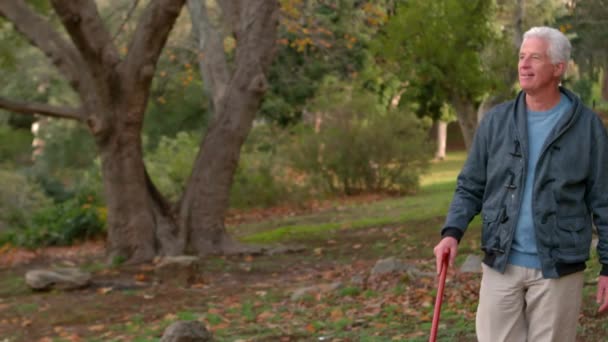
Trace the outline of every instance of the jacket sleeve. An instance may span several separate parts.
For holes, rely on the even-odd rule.
[[[599,238],[597,248],[600,263],[602,264],[602,269],[600,274],[608,276],[608,174],[608,137],[606,130],[598,116],[593,113],[593,138],[591,154],[591,165],[587,185],[587,194],[586,199],[588,208],[592,211],[593,221],[597,229]]]
[[[482,203],[486,182],[486,172],[488,156],[488,138],[490,134],[489,130],[492,113],[487,113],[476,131],[475,136],[466,161],[457,179],[457,186],[451,202],[444,226],[441,231],[442,237],[451,236],[460,241],[471,220],[481,211]]]

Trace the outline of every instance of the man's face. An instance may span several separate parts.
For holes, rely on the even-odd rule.
[[[533,95],[538,94],[545,90],[553,88],[557,88],[564,65],[563,63],[553,64],[552,63],[548,54],[548,43],[543,39],[535,37],[531,37],[523,41],[520,50],[518,67],[520,87],[528,94]]]

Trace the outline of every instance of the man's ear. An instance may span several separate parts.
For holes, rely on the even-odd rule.
[[[566,63],[564,62],[560,62],[556,64],[554,64],[554,76],[557,77],[561,77],[565,72],[566,67]]]

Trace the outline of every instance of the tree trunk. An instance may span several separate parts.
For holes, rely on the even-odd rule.
[[[436,148],[435,159],[440,160],[444,160],[446,156],[447,134],[447,122],[438,120],[433,123],[436,127],[436,140],[437,146]]]
[[[157,255],[175,255],[183,253],[185,239],[178,229],[170,206],[151,181],[144,165],[142,143],[140,134],[145,104],[140,103],[135,106],[119,105],[114,115],[109,114],[105,117],[112,117],[113,124],[105,136],[96,138],[101,160],[101,166],[108,215],[107,220],[108,228],[107,253],[110,261],[120,258],[131,263],[138,263],[152,260]],[[137,98],[136,93],[126,93],[126,99]],[[110,108],[105,113],[112,113]]]
[[[477,112],[472,101],[459,96],[453,96],[451,103],[454,108],[456,112],[459,125],[461,129],[465,145],[467,151],[470,149],[474,136],[477,125]]]
[[[250,0],[240,2],[224,1],[219,3],[222,8],[223,16],[237,40],[236,54],[233,72],[227,72],[223,48],[212,39],[205,39],[206,62],[210,64],[206,69],[205,77],[214,76],[211,84],[215,107],[214,117],[200,148],[193,170],[180,203],[179,218],[180,227],[186,231],[187,240],[186,251],[200,255],[246,251],[227,234],[224,224],[224,217],[229,205],[229,198],[232,182],[238,163],[241,147],[249,133],[267,87],[266,73],[274,56],[278,21],[278,2],[267,0]],[[201,10],[202,18],[206,18],[206,12]],[[210,26],[201,24],[202,29]],[[230,75],[228,80],[223,79]]]
[[[262,98],[263,91],[250,90],[248,86],[248,75],[242,75],[229,89],[227,100],[219,111],[202,144],[193,171],[193,175],[186,189],[180,213],[180,223],[186,228],[189,233],[187,250],[202,255],[211,253],[228,252],[236,246],[226,232],[224,225],[224,217],[229,204],[229,197],[232,180],[238,164],[241,147],[251,129],[254,118]]]

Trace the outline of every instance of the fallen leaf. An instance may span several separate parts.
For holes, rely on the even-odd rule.
[[[261,313],[256,317],[256,322],[260,323],[261,322],[265,321],[273,317],[274,317],[274,313],[269,311],[265,311]]]
[[[98,324],[100,325],[94,325],[89,327],[88,330],[95,332],[97,332],[101,331],[105,329],[105,326],[102,324]]]
[[[141,273],[134,275],[134,280],[142,282],[147,280],[147,278],[146,274],[142,273]]]
[[[102,287],[98,289],[97,288],[97,293],[100,294],[104,295],[112,291],[114,289],[111,287]]]
[[[315,327],[311,324],[309,323],[305,328],[305,330],[309,332],[310,333],[314,333],[316,331]]]
[[[330,317],[332,321],[336,321],[341,319],[344,317],[344,313],[343,312],[340,308],[335,308],[337,309],[332,310],[330,316]]]
[[[177,319],[177,315],[173,313],[170,313],[166,314],[163,318],[166,320],[173,320]]]

